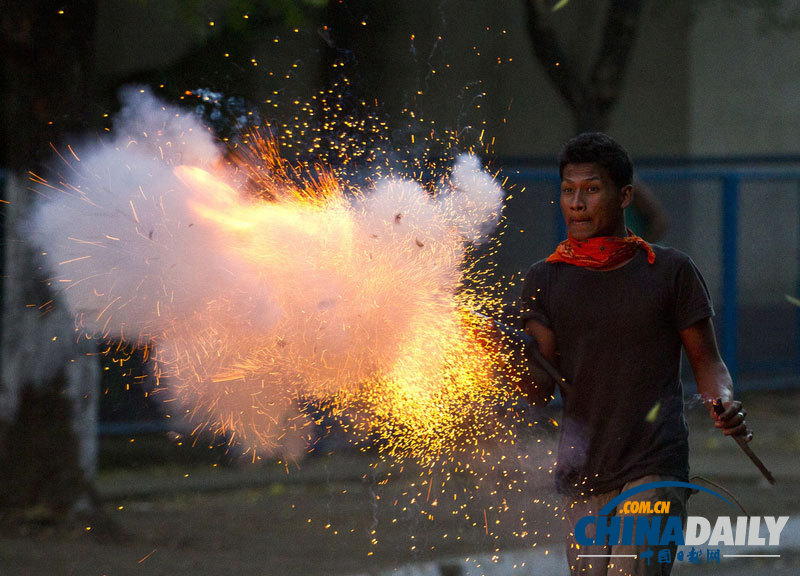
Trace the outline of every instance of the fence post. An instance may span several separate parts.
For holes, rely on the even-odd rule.
[[[722,268],[722,343],[722,356],[732,377],[735,382],[738,372],[738,244],[739,190],[740,180],[738,174],[732,173],[722,177]]]
[[[795,347],[796,349],[795,364],[792,368],[793,373],[797,373],[800,368],[800,307],[797,307],[795,311],[796,318]],[[796,298],[800,297],[800,264],[798,264],[798,269],[796,276],[795,293],[791,295]],[[799,179],[797,184],[798,194],[798,204],[800,207],[800,181]],[[797,246],[798,254],[800,254],[800,245]]]

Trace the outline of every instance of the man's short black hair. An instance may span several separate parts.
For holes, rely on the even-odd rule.
[[[559,173],[562,178],[564,169],[567,164],[590,163],[595,163],[604,167],[615,185],[619,189],[632,183],[633,175],[633,165],[629,155],[618,143],[606,134],[598,132],[585,132],[567,141],[560,154],[559,161]]]

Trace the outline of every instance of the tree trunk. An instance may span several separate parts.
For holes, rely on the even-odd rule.
[[[576,134],[586,132],[607,132],[610,124],[610,108],[604,108],[597,106],[595,102],[590,101],[582,105],[580,109],[573,113],[573,123]]]
[[[635,41],[643,0],[611,0],[608,5],[600,48],[587,79],[582,79],[577,71],[571,64],[565,51],[561,45],[550,17],[550,6],[545,0],[525,0],[527,11],[527,24],[534,54],[544,68],[554,86],[570,108],[576,132],[597,131],[607,131],[610,123],[610,114],[619,97],[630,57]]]
[[[46,281],[47,273],[36,263],[36,250],[18,232],[30,208],[32,196],[26,185],[28,171],[42,172],[43,161],[52,155],[48,142],[58,147],[67,133],[86,129],[83,116],[89,112],[95,1],[82,0],[66,3],[49,0],[0,3],[0,25],[4,83],[2,117],[5,133],[1,162],[10,172],[4,191],[5,225],[3,235],[4,284],[2,288],[2,325],[0,365],[0,525],[15,525],[21,520],[56,523],[71,512],[92,507],[92,488],[97,456],[97,410],[100,370],[94,346],[74,328],[73,320]]]

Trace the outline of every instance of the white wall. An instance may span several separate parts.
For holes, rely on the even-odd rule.
[[[690,126],[691,142],[688,153],[698,155],[799,153],[800,149],[800,32],[800,26],[790,31],[767,26],[762,9],[756,8],[733,10],[723,2],[706,2],[697,11],[690,34],[691,66],[689,91],[691,106]],[[795,2],[786,0],[787,6]]]
[[[800,150],[800,29],[785,30],[766,24],[763,8],[732,8],[724,2],[705,2],[696,11],[690,34],[690,137],[689,154],[701,156],[798,154]],[[800,219],[797,184],[754,183],[743,186],[740,204],[740,302],[745,305],[781,305],[785,294],[798,294],[798,226]],[[701,255],[710,240],[719,241],[715,232],[709,239],[709,232],[721,218],[719,193],[702,193],[701,187],[694,187],[692,253]],[[718,262],[709,261],[708,268],[711,281],[716,285],[720,271]]]

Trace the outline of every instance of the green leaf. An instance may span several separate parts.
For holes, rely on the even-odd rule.
[[[568,4],[570,0],[560,0],[552,7],[551,12],[555,12],[563,8]]]
[[[645,421],[649,423],[654,423],[657,418],[661,405],[660,401],[654,405],[645,417]]]
[[[798,307],[800,307],[800,299],[793,297],[789,295],[785,295],[786,300],[792,304]]]

